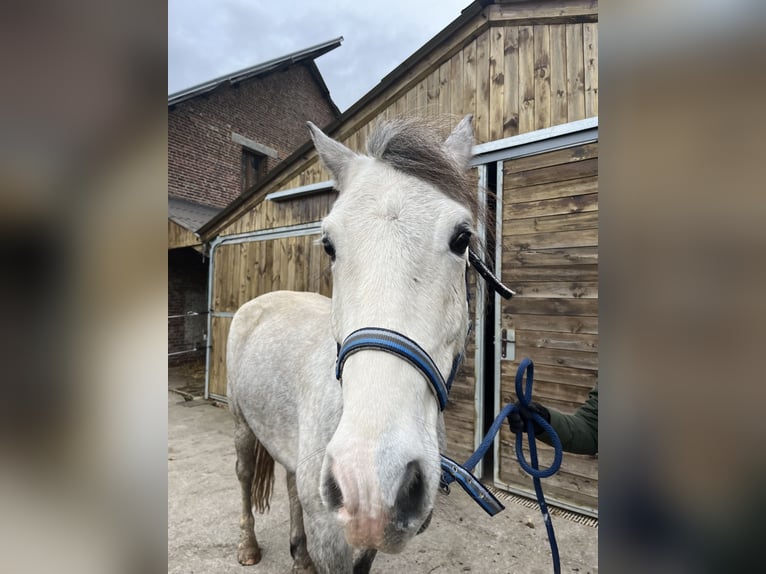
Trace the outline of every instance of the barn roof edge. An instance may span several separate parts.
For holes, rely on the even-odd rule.
[[[168,107],[172,106],[187,100],[212,91],[227,82],[232,85],[271,72],[280,67],[297,64],[307,61],[311,61],[340,46],[343,40],[342,36],[330,40],[241,70],[226,74],[216,78],[168,95]],[[321,85],[325,84],[320,74]]]

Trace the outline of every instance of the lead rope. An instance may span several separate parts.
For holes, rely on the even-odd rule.
[[[529,464],[525,459],[522,446],[522,433],[517,433],[515,439],[516,457],[522,469],[532,477],[537,500],[547,532],[553,562],[554,574],[560,574],[560,558],[552,522],[542,488],[541,479],[552,476],[560,467],[563,456],[563,449],[558,435],[549,423],[538,413],[531,411],[532,417],[526,420],[530,459]],[[449,484],[456,480],[469,495],[491,516],[504,509],[502,505],[471,473],[492,444],[504,421],[517,409],[516,404],[507,404],[496,417],[478,448],[462,466],[442,455],[442,489],[449,494]],[[525,408],[531,404],[534,369],[533,362],[528,358],[524,358],[518,367],[515,379],[515,389],[519,404]],[[473,250],[469,248],[469,262],[486,281],[490,289],[506,299],[510,299],[515,293],[500,281]],[[554,460],[547,469],[539,469],[535,432],[535,422],[549,434],[554,451]],[[486,499],[484,492],[491,495],[491,501]],[[526,387],[522,389],[524,378],[526,373]]]
[[[516,434],[516,457],[523,470],[532,476],[537,499],[543,518],[550,544],[555,574],[561,574],[558,548],[549,511],[544,496],[540,479],[552,476],[559,469],[563,455],[562,445],[558,436],[550,424],[538,413],[531,411],[532,417],[526,420],[530,457],[529,464],[525,459],[522,446],[522,433]],[[486,435],[477,449],[463,465],[458,465],[445,467],[443,461],[442,487],[449,493],[449,483],[457,481],[481,507],[491,515],[483,500],[477,498],[463,483],[464,473],[473,478],[471,471],[485,455],[505,420],[518,408],[512,403],[506,405],[496,417]],[[524,358],[518,368],[515,380],[515,388],[519,404],[524,407],[528,407],[531,401],[534,369],[533,362],[528,358]],[[539,469],[535,433],[535,422],[549,434],[554,451],[554,460],[548,468]],[[526,389],[521,388],[526,372]]]

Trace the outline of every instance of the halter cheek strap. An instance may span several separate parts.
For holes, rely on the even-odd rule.
[[[450,390],[462,357],[462,353],[455,358],[450,375],[446,382],[437,366],[425,350],[414,341],[399,333],[388,329],[371,327],[360,329],[351,333],[339,347],[336,363],[336,379],[341,380],[343,367],[348,357],[356,352],[364,350],[378,350],[393,354],[403,359],[419,370],[429,383],[432,390],[442,411],[446,407]]]
[[[469,256],[469,262],[484,279],[491,290],[497,293],[502,297],[509,300],[516,293],[501,282],[492,272],[489,268],[474,250],[469,248],[468,252]]]

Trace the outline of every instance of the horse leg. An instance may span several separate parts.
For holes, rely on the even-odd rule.
[[[237,419],[235,425],[235,448],[237,456],[236,467],[236,473],[241,486],[242,506],[242,511],[240,523],[240,539],[238,547],[238,560],[241,565],[256,565],[261,559],[261,552],[254,531],[254,519],[252,509],[252,488],[255,475],[255,456],[256,438],[246,422]]]
[[[374,549],[367,549],[362,551],[361,551],[354,561],[353,570],[353,574],[369,574],[371,569],[372,564],[378,551]]]
[[[292,570],[293,574],[315,574],[316,571],[308,552],[306,536],[303,520],[303,510],[299,499],[295,475],[296,474],[288,472],[286,477],[287,479],[287,488],[290,507],[290,552],[294,560],[294,564]]]

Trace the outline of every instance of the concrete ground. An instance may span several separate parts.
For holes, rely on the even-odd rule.
[[[245,567],[238,564],[236,557],[239,528],[239,485],[235,475],[235,457],[233,445],[233,423],[228,411],[199,398],[199,381],[171,371],[170,386],[184,393],[168,392],[168,573],[195,573],[280,574],[289,573],[292,565],[289,549],[289,516],[284,471],[277,464],[277,475],[270,513],[256,516],[256,533],[264,556],[258,565]],[[425,532],[415,538],[401,554],[389,555],[378,553],[371,572],[428,573],[453,573],[472,572],[484,574],[527,573],[549,573],[553,571],[546,533],[539,510],[503,500],[506,510],[490,518],[456,486],[449,496],[438,495],[431,524]],[[564,573],[592,574],[598,572],[597,546],[598,528],[554,516],[553,521]]]

